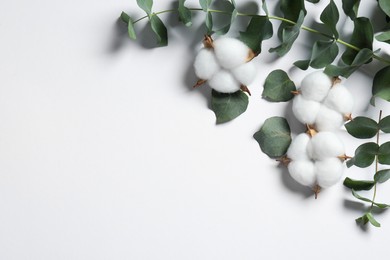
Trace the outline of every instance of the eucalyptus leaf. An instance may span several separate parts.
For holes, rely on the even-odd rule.
[[[300,18],[302,11],[304,16],[306,15],[305,3],[304,0],[293,0],[295,1],[289,0],[280,0],[280,9],[286,19],[296,22],[298,22]]]
[[[385,42],[390,43],[390,30],[388,31],[386,31],[381,33],[376,36],[375,35],[376,40],[383,42]]]
[[[380,120],[379,125],[380,130],[384,132],[385,133],[390,133],[390,116],[388,116]]]
[[[307,70],[309,68],[310,64],[310,60],[300,60],[293,63],[296,67],[297,67],[303,70]]]
[[[373,39],[374,36],[373,29],[371,22],[368,18],[364,17],[359,17],[354,20],[354,29],[349,43],[361,49],[365,48],[372,51]],[[359,52],[359,51],[349,48],[343,53],[341,58],[344,63],[348,65],[352,65],[352,64]]]
[[[230,21],[225,26],[218,30],[216,30],[216,33],[220,35],[224,35],[225,34],[229,31],[231,26],[236,18],[238,14],[238,12],[235,8],[235,3],[227,2],[228,7],[230,14]]]
[[[323,11],[320,16],[320,20],[329,28],[336,39],[339,37],[339,34],[336,27],[337,23],[339,20],[339,13],[337,7],[334,2],[333,0],[330,0],[330,2]]]
[[[353,188],[352,191],[352,195],[356,198],[363,201],[371,203],[373,203],[373,201],[367,198],[363,197],[357,193]]]
[[[375,157],[378,153],[379,148],[378,144],[377,144],[373,142],[368,142],[370,143],[365,143],[359,146],[355,151],[355,156],[349,161],[352,161],[353,165],[358,166],[356,167],[364,168],[369,166],[374,162],[375,158]],[[347,165],[348,167],[350,164],[348,160]]]
[[[375,182],[371,180],[355,180],[348,177],[344,179],[343,185],[345,186],[356,191],[363,190],[370,190],[375,184]]]
[[[390,179],[390,169],[383,169],[385,170],[381,170],[377,172],[374,176],[374,180],[379,183],[383,183]]]
[[[366,117],[355,117],[355,118],[346,124],[345,125],[346,130],[347,129],[348,133],[356,138],[362,138],[360,139],[370,138],[374,137],[377,133],[379,128],[377,122],[370,118]]]
[[[211,34],[213,30],[213,19],[212,14],[211,12],[207,12],[206,16],[206,20],[205,22],[207,30],[207,34]]]
[[[281,102],[290,100],[295,96],[291,93],[297,89],[293,81],[291,81],[286,72],[282,70],[273,70],[267,77],[265,81],[264,88],[262,96],[268,100],[274,102]]]
[[[286,119],[282,117],[271,117],[266,120],[260,130],[254,134],[255,140],[259,143],[261,150],[271,158],[278,158],[286,154],[288,148],[291,142],[291,133],[289,125]]]
[[[168,37],[167,30],[164,24],[161,20],[156,14],[152,14],[150,17],[150,19],[151,27],[155,34],[157,38],[158,45],[160,46],[164,46],[168,45]]]
[[[381,209],[385,209],[390,208],[390,205],[382,203],[374,203],[374,205]]]
[[[128,34],[131,39],[136,40],[137,37],[135,31],[133,21],[129,15],[124,12],[121,13],[121,18],[127,25],[128,30]]]
[[[267,16],[254,15],[251,19],[247,27],[245,32],[240,32],[240,40],[244,42],[248,47],[252,49],[254,53],[259,54],[261,51],[261,47],[262,41],[271,38],[273,34],[272,24],[269,20]]]
[[[137,2],[138,6],[142,9],[149,15],[150,15],[152,11],[153,1],[154,0],[137,0]]]
[[[381,145],[380,145],[378,153],[378,162],[381,164],[390,165],[390,141],[385,143],[384,143]]]
[[[299,35],[300,31],[300,29],[304,20],[305,14],[303,11],[301,11],[298,19],[296,24],[292,26],[285,26],[285,27],[282,32],[282,43],[278,46],[269,50],[270,53],[275,52],[280,56],[282,56],[286,54],[291,48],[293,44]]]
[[[372,89],[372,94],[374,98],[377,97],[381,98],[387,101],[390,101],[390,66],[388,66],[378,71],[374,77]]]
[[[199,0],[200,6],[202,7],[203,11],[207,12],[209,7],[211,4],[212,0]]]
[[[388,16],[390,16],[390,1],[388,0],[380,0],[378,1],[379,5],[379,6],[384,13]]]
[[[368,219],[365,213],[363,216],[356,219],[355,220],[358,224],[365,225],[370,221]]]
[[[328,65],[332,63],[337,56],[338,54],[339,49],[337,43],[334,41],[317,41],[313,46],[312,54],[311,59],[310,66],[317,69],[323,68]]]
[[[366,214],[367,218],[372,225],[376,227],[380,227],[381,226],[379,222],[376,221],[371,212],[367,212]]]
[[[317,3],[321,0],[305,0],[312,3]]]
[[[262,8],[266,15],[268,16],[269,14],[268,8],[266,2],[266,0],[262,0]]]
[[[240,91],[233,93],[227,94],[229,93],[220,93],[213,90],[212,93],[211,104],[211,108],[214,112],[217,120],[217,124],[225,123],[234,119],[239,116],[246,111],[249,102],[248,97],[244,92]]]
[[[183,22],[184,25],[188,27],[192,25],[192,16],[191,12],[188,8],[184,6],[184,4],[186,0],[179,0],[179,5],[178,9],[180,21]]]
[[[358,11],[360,3],[360,0],[342,0],[342,7],[345,14],[349,16],[352,20],[356,19],[356,18],[358,15]]]

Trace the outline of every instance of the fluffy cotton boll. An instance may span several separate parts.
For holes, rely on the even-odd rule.
[[[231,38],[218,38],[213,42],[214,50],[218,62],[223,68],[227,69],[231,69],[239,66],[240,65],[245,63],[248,57],[250,50],[244,43],[237,39]]]
[[[195,59],[194,65],[195,73],[199,79],[208,80],[218,71],[220,70],[220,66],[219,66],[214,53],[213,50],[204,48],[199,51],[199,52]]]
[[[292,160],[294,161],[301,160],[310,160],[309,155],[308,157],[307,147],[311,139],[309,135],[305,133],[301,133],[293,139],[287,151],[287,157]]]
[[[324,100],[324,99],[327,95],[332,85],[332,81],[330,77],[321,71],[317,71],[312,73],[311,73],[305,77],[302,81],[301,85],[300,90],[302,94],[306,99],[315,101],[320,102]]]
[[[351,113],[354,105],[354,101],[353,97],[351,93],[345,86],[341,84],[337,84],[332,87],[327,96],[325,99],[323,104],[332,109],[336,111],[337,111],[343,115],[347,115]]]
[[[233,75],[238,81],[244,85],[248,86],[249,85],[252,83],[256,75],[256,67],[253,62],[249,62],[244,64],[243,64],[231,70],[231,71]]]
[[[302,160],[300,161],[293,161],[288,164],[288,170],[292,178],[299,183],[305,186],[314,186],[316,182],[316,177],[314,164],[312,161],[308,160]]]
[[[307,151],[311,158],[315,160],[322,160],[326,158],[335,157],[341,156],[345,154],[345,149],[344,145],[342,141],[335,133],[331,132],[319,132],[312,137],[310,141],[307,145]]]
[[[344,121],[343,115],[336,111],[329,108],[324,105],[321,105],[321,107],[317,115],[315,122],[315,126],[317,131],[334,131],[339,129],[343,125]]]
[[[314,101],[305,99],[302,95],[296,95],[293,100],[292,109],[293,112],[295,116],[298,120],[299,121],[304,124],[314,124],[315,120],[320,109],[321,105],[319,102]]]
[[[213,76],[209,82],[208,82],[211,88],[219,92],[224,93],[232,93],[238,91],[240,88],[240,83],[235,79],[231,73],[225,70],[220,70]]]
[[[332,186],[338,182],[341,178],[344,170],[344,166],[342,162],[337,158],[327,158],[327,159],[315,162],[315,170],[317,178],[317,183],[320,187],[325,188],[331,187]]]

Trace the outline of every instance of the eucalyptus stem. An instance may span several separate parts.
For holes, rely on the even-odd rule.
[[[323,36],[327,38],[332,39],[338,43],[356,51],[360,51],[361,49],[360,48],[341,39],[337,39],[332,35],[327,34],[312,28],[302,25],[300,29],[313,33]],[[282,17],[277,16],[267,15],[268,19],[272,20],[276,20],[288,23],[292,25],[296,25],[296,22],[290,20]],[[390,64],[390,60],[388,60],[373,53],[372,57],[377,60],[384,63]],[[206,11],[213,13],[217,13],[222,14],[231,15],[231,12],[220,10],[213,9],[209,9]],[[178,11],[177,9],[169,9],[167,10],[160,11],[152,14],[150,15],[157,15],[167,13],[179,12]],[[251,17],[256,16],[259,14],[242,13],[238,12],[236,16],[240,16]],[[149,17],[146,15],[142,17],[141,17],[133,22],[133,24],[134,24]],[[201,8],[188,8],[188,10],[193,11],[205,11]]]
[[[371,205],[370,212],[373,208],[376,197],[377,189],[377,182],[375,182],[374,185],[374,191]],[[378,171],[379,162],[378,161],[378,155],[376,155],[375,158],[375,173],[379,172]],[[376,142],[379,147],[380,132],[379,129],[378,129],[376,137]],[[378,123],[379,122],[380,122],[382,118],[382,110],[380,110],[379,115]]]

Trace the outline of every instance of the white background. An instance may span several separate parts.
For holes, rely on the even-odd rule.
[[[291,115],[289,104],[268,103],[261,98],[262,85],[267,74],[277,68],[283,68],[298,85],[306,72],[293,68],[292,62],[309,57],[308,45],[313,39],[309,33],[303,32],[298,42],[287,56],[279,60],[267,50],[277,44],[276,37],[264,43],[264,52],[255,60],[259,72],[255,82],[250,87],[252,94],[247,112],[232,122],[216,126],[214,113],[208,108],[210,91],[207,87],[193,91],[190,86],[196,81],[191,64],[205,32],[201,23],[204,13],[196,14],[193,28],[186,28],[177,22],[174,15],[160,15],[169,28],[170,44],[165,48],[151,48],[155,42],[144,20],[136,25],[139,39],[136,43],[127,38],[126,29],[117,18],[123,9],[136,18],[144,15],[133,1],[84,0],[80,1],[15,0],[0,2],[0,260],[21,259],[203,259],[339,259],[343,258],[360,259],[387,256],[390,233],[390,215],[386,212],[375,215],[382,224],[380,229],[368,226],[362,230],[353,220],[363,214],[364,208],[341,183],[322,192],[315,201],[311,190],[295,183],[283,168],[263,154],[252,136],[269,116],[287,116],[295,135],[304,130]],[[373,73],[381,65],[373,64],[358,72],[345,82],[356,97],[355,115],[367,115],[377,118],[380,108],[386,115],[390,114],[390,105],[381,101],[376,108],[368,107]],[[373,169],[349,168],[344,174],[353,178],[372,178]],[[362,140],[354,139],[342,130],[340,134],[351,156]],[[390,203],[390,187],[385,184],[378,186],[378,201]],[[154,11],[170,8],[170,1],[156,1]],[[316,8],[307,4],[313,16],[318,17],[327,0]],[[346,35],[352,29],[343,17],[338,25]],[[369,0],[361,15],[369,15],[376,1]],[[198,7],[197,1],[188,1],[190,6]],[[304,24],[311,25],[313,21],[309,17]],[[269,1],[272,13],[275,1]],[[382,135],[382,141],[390,138]]]

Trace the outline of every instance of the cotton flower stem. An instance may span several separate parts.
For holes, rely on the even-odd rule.
[[[321,188],[317,183],[313,188],[314,193],[315,195],[315,199],[319,198],[318,197],[319,192],[320,194]]]
[[[193,87],[193,88],[197,88],[201,86],[205,83],[206,83],[207,80],[199,79],[195,84]]]
[[[214,49],[214,46],[212,37],[209,35],[205,35],[204,37],[203,44],[205,48],[210,49]]]

